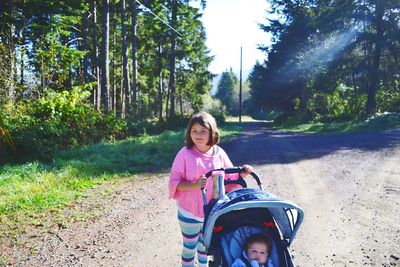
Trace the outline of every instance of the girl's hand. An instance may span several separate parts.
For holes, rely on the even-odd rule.
[[[252,172],[253,172],[253,167],[249,165],[243,165],[242,167],[243,171],[244,172],[240,173],[240,175],[243,179],[244,178],[249,174]]]
[[[207,184],[207,178],[203,175],[199,177],[198,178],[195,184],[201,189],[201,188],[205,188]]]

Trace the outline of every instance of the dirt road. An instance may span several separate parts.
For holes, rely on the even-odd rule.
[[[304,209],[305,218],[292,247],[297,265],[302,267],[317,266],[400,266],[400,129],[384,132],[348,134],[342,135],[305,135],[272,131],[265,123],[247,123],[244,132],[235,139],[222,145],[236,165],[245,163],[252,164],[258,174],[262,177],[266,189],[277,195],[293,201]],[[167,200],[168,173],[142,180],[139,184],[127,183],[116,188],[113,197],[106,205],[106,213],[90,223],[75,224],[56,233],[50,232],[41,238],[34,252],[28,255],[26,250],[20,248],[10,249],[7,254],[14,266],[179,266],[180,248],[180,235],[176,217],[176,208],[174,202]]]

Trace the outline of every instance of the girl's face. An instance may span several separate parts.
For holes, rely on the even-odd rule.
[[[210,130],[207,128],[203,126],[198,123],[195,123],[191,128],[190,132],[190,136],[193,142],[197,148],[204,149],[208,147],[210,146],[206,144],[210,143],[209,142]]]
[[[267,262],[268,252],[268,248],[266,244],[265,243],[255,242],[251,244],[250,243],[248,250],[247,249],[248,258],[251,260],[255,260],[260,264],[264,264]]]

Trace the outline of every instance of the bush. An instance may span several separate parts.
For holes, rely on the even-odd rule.
[[[97,143],[103,140],[112,140],[121,138],[126,136],[126,123],[112,115],[105,116],[95,110],[91,104],[85,102],[90,93],[77,86],[70,91],[57,92],[51,91],[41,98],[35,101],[21,102],[14,106],[9,106],[5,107],[7,123],[11,136],[13,136],[16,146],[16,155],[9,154],[5,161],[10,162],[15,161],[22,162],[30,160],[39,160],[48,161],[52,159],[55,152],[59,150],[67,150],[76,146]]]
[[[383,90],[379,90],[377,93],[376,97],[377,105],[377,110],[380,112],[395,112],[399,113],[400,111],[400,92],[388,92]]]
[[[320,92],[315,92],[307,104],[307,109],[311,115],[313,121],[318,122],[340,122],[361,119],[365,114],[365,105],[366,99],[365,95],[359,95],[351,88],[343,84],[339,84],[335,90],[330,93]]]
[[[216,120],[218,124],[225,122],[227,116],[226,107],[222,104],[220,100],[217,99],[213,99],[210,94],[205,94],[203,97],[203,111],[205,111],[211,114]]]

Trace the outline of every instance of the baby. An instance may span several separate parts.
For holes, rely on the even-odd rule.
[[[240,258],[237,258],[234,262],[231,267],[249,267],[247,266],[256,267],[274,267],[273,263],[270,257],[268,257],[271,249],[271,244],[267,236],[263,234],[256,234],[249,237],[249,238],[244,245],[244,250]]]

